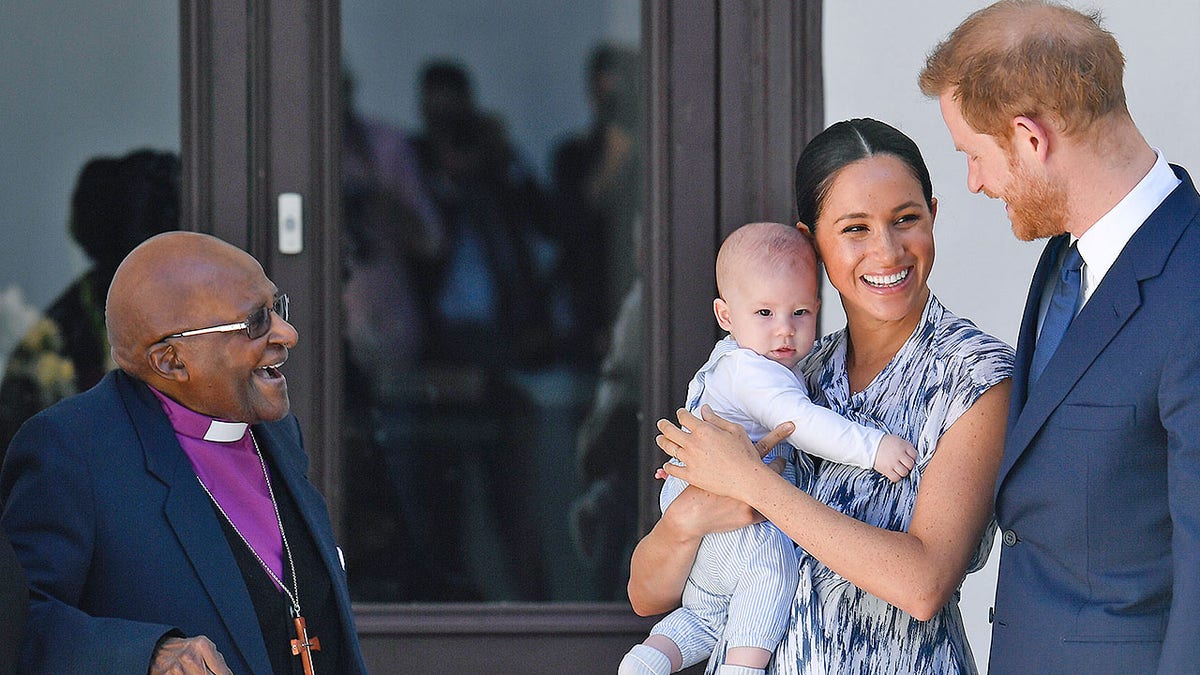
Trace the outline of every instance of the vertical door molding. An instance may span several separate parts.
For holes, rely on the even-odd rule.
[[[249,248],[248,176],[249,158],[249,99],[247,93],[249,39],[246,4],[239,2],[191,2],[180,1],[181,72],[180,76],[182,185],[181,226],[185,229],[210,233],[244,248]]]
[[[340,331],[340,243],[338,238],[340,123],[338,108],[340,45],[340,11],[336,0],[319,0],[298,4],[290,0],[251,3],[266,15],[253,17],[263,52],[252,59],[256,66],[256,84],[250,88],[255,112],[252,204],[254,240],[274,282],[292,298],[293,322],[300,335],[299,346],[293,350],[287,367],[292,408],[303,424],[310,463],[309,477],[325,494],[336,534],[341,534],[342,492],[339,452],[341,438],[342,345]],[[279,252],[278,196],[284,193],[300,194],[302,207],[303,249],[298,255]]]
[[[310,461],[310,478],[326,495],[335,527],[339,531],[341,489],[336,450],[339,441],[341,368],[338,318],[340,275],[336,215],[340,200],[338,190],[338,71],[340,40],[339,9],[337,0],[245,2],[181,2],[181,85],[183,184],[182,227],[218,236],[256,255],[273,281],[292,298],[293,318],[301,340],[286,366],[292,409],[302,422]],[[279,193],[300,193],[303,213],[303,252],[292,255],[279,253],[276,206]]]
[[[648,91],[647,193],[649,197],[643,234],[648,263],[646,293],[648,337],[644,365],[640,524],[646,532],[658,518],[656,485],[651,471],[666,458],[653,443],[655,419],[671,416],[684,399],[687,382],[708,353],[718,332],[710,310],[715,288],[713,273],[716,251],[724,235],[741,224],[756,220],[794,221],[793,167],[803,143],[820,129],[823,116],[820,0],[700,0],[684,3],[667,0],[645,0],[643,12]]]

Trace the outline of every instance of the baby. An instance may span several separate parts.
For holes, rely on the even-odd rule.
[[[741,226],[724,240],[716,261],[718,295],[712,304],[719,326],[730,334],[716,344],[707,362],[688,385],[687,408],[696,414],[705,403],[725,419],[741,424],[755,442],[784,421],[793,421],[796,428],[787,443],[820,458],[872,469],[895,483],[910,474],[917,453],[909,441],[850,421],[812,402],[796,365],[814,347],[818,305],[816,256],[809,238],[795,227],[765,222]],[[708,671],[722,675],[763,674],[774,650],[786,631],[798,577],[794,543],[769,521],[730,531],[704,536],[683,593],[682,606],[656,624],[646,641],[634,647],[621,662],[618,675],[669,674],[713,656]],[[683,480],[667,477],[659,499],[663,512],[687,486]],[[724,640],[724,654],[712,654],[719,640]],[[776,460],[778,447],[764,457],[765,462]],[[795,467],[790,461],[784,474],[794,477]]]

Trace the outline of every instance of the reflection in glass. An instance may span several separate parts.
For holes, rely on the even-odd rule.
[[[104,303],[110,278],[126,252],[150,234],[179,227],[179,28],[178,5],[144,1],[119,3],[76,3],[66,14],[61,3],[0,3],[0,22],[6,36],[0,43],[0,100],[4,100],[6,124],[0,126],[3,172],[0,182],[0,227],[5,243],[0,254],[0,458],[22,421],[58,400],[91,387],[112,367],[104,329]]]
[[[77,278],[39,315],[29,315],[25,330],[9,354],[0,385],[0,458],[23,421],[56,402],[97,385],[106,372],[116,367],[111,358],[105,327],[105,303],[107,292],[118,265],[131,250],[150,236],[179,228],[180,192],[180,161],[175,153],[141,149],[118,158],[100,157],[90,159],[80,172],[72,197],[68,229],[73,240],[85,251],[93,266]],[[6,292],[14,302],[20,298],[12,288]]]
[[[355,599],[386,601],[569,601],[622,599],[636,524],[637,413],[640,396],[641,323],[635,230],[641,208],[639,68],[636,49],[607,39],[592,25],[561,28],[590,36],[591,47],[546,42],[533,65],[526,54],[530,35],[446,34],[460,3],[433,10],[425,3],[416,22],[444,19],[438,52],[404,53],[386,40],[365,45],[386,15],[395,20],[395,42],[405,44],[406,11],[364,1],[343,3],[343,235],[345,364],[344,417],[347,570]],[[494,87],[490,82],[512,83],[558,68],[579,86]],[[410,112],[378,102],[400,76],[416,94]],[[494,33],[503,27],[480,15],[472,24]],[[541,24],[547,14],[531,5],[523,19]],[[497,53],[482,59],[477,45],[491,43]],[[591,11],[604,14],[614,2],[595,2]],[[523,16],[506,8],[504,22]],[[352,72],[350,62],[371,66]]]

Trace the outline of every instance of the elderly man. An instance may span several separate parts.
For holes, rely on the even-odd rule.
[[[286,381],[280,370],[298,336],[287,320],[288,304],[251,255],[211,236],[173,231],[148,240],[130,253],[116,272],[107,298],[106,323],[116,369],[89,391],[61,402],[26,422],[12,442],[0,478],[3,525],[30,580],[31,603],[21,667],[31,672],[220,673],[364,672],[345,580],[323,499],[305,477],[307,465],[297,420],[290,415]]]
[[[1186,171],[1170,164],[1140,133],[1125,104],[1121,48],[1096,18],[1061,5],[1032,0],[1004,0],[971,15],[930,55],[920,81],[923,93],[938,98],[951,138],[967,157],[969,189],[1005,200],[1014,233],[1022,239],[1050,238],[1033,278],[1018,343],[1006,442],[996,492],[996,520],[1004,530],[988,672],[995,674],[1041,672],[1182,673],[1200,670],[1200,355],[1200,294],[1193,289],[1200,264],[1200,197]]]

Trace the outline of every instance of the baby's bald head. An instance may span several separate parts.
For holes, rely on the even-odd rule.
[[[802,268],[815,276],[817,272],[816,255],[810,238],[797,228],[774,222],[755,222],[740,227],[727,236],[718,253],[716,264],[716,277],[719,294],[724,298],[735,287],[759,274],[770,274],[775,270]]]

